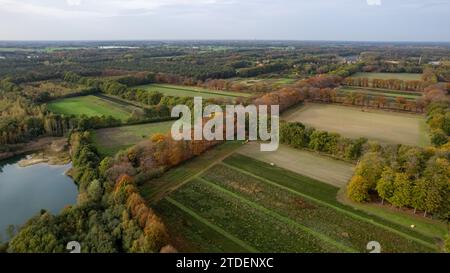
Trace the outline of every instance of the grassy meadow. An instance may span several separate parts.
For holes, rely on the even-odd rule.
[[[102,97],[93,95],[88,95],[90,96],[85,96],[70,98],[63,99],[50,102],[48,105],[49,110],[56,113],[60,114],[69,115],[85,115],[90,117],[95,116],[111,116],[117,119],[124,120],[128,119],[133,110],[137,110],[140,111],[141,109],[135,106],[128,104],[124,102],[120,103],[116,100],[112,100],[106,97]]]
[[[248,93],[233,92],[229,91],[223,91],[211,90],[203,88],[198,87],[182,86],[166,84],[152,84],[146,85],[137,87],[137,88],[144,89],[150,91],[156,91],[168,96],[189,97],[201,97],[204,99],[216,98],[227,99],[234,99],[240,97],[249,97],[252,95]]]
[[[111,128],[100,129],[96,130],[93,137],[95,145],[101,154],[111,156],[123,149],[130,147],[144,139],[148,138],[157,133],[167,134],[170,130],[173,123],[173,121],[164,122],[148,123],[144,124],[127,126]]]

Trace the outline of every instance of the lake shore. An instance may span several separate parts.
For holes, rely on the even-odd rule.
[[[26,158],[19,161],[18,164],[21,167],[25,167],[33,165],[42,163],[46,163],[49,165],[64,165],[69,164],[71,160],[69,152],[67,139],[63,139],[53,140],[51,144],[47,145],[38,152],[32,154],[27,156]]]
[[[44,137],[37,140],[26,143],[21,144],[13,145],[10,147],[14,150],[12,151],[4,152],[0,152],[0,160],[4,160],[17,156],[30,153],[36,152],[47,149],[48,148],[56,141],[56,142],[61,141],[63,141],[67,138],[61,137]]]

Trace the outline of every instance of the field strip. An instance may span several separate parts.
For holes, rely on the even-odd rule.
[[[230,234],[226,231],[205,219],[197,214],[193,211],[177,201],[169,197],[164,198],[173,205],[194,218],[207,226],[225,237],[252,253],[259,253],[259,251],[245,242],[234,236]]]
[[[323,234],[315,231],[275,212],[245,198],[239,195],[221,187],[203,178],[199,177],[197,179],[211,187],[226,194],[231,196],[252,207],[258,210],[275,218],[280,221],[291,225],[302,230],[303,231],[317,237],[321,240],[331,244],[338,248],[342,249],[347,252],[359,253],[357,250],[346,246]]]
[[[377,222],[372,219],[368,219],[364,217],[355,214],[351,212],[338,207],[334,206],[333,205],[323,201],[299,192],[288,187],[279,184],[263,177],[258,176],[254,174],[223,162],[219,163],[222,164],[230,168],[258,179],[274,186],[276,186],[292,193],[303,197],[322,205],[327,206],[340,212],[348,215],[356,219],[368,222],[379,227],[386,229],[399,235],[436,250],[438,248],[433,244],[431,244],[415,237],[409,235],[390,227],[384,225]]]
[[[162,85],[152,85],[155,87],[165,88],[168,89],[184,91],[188,92],[197,93],[202,94],[200,93],[214,95],[226,96],[235,98],[240,97],[239,95],[229,94],[224,93],[220,92],[216,92],[210,91],[204,90],[206,91],[201,90],[187,89],[180,87],[181,88],[168,86]]]

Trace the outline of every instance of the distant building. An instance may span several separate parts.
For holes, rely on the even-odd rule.
[[[386,60],[385,63],[390,64],[395,64],[396,65],[400,63],[399,61],[390,60]]]
[[[358,62],[359,61],[359,57],[358,55],[355,55],[351,56],[347,56],[342,58],[342,63],[349,64],[354,64]]]
[[[440,61],[432,61],[428,63],[431,65],[437,66],[441,65],[441,62]]]

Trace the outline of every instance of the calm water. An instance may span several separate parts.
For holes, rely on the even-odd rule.
[[[30,218],[38,213],[42,208],[56,214],[67,205],[76,203],[77,188],[72,179],[64,174],[70,167],[70,165],[52,166],[44,163],[22,168],[17,163],[21,158],[7,161],[0,161],[0,235],[5,241],[7,238],[5,230],[10,225],[22,225]]]

